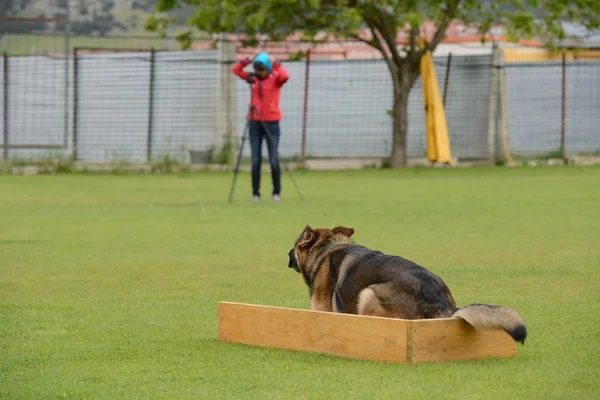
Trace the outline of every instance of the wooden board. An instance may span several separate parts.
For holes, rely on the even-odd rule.
[[[505,331],[496,331],[478,332],[462,319],[454,318],[446,319],[411,320],[412,341],[411,350],[409,357],[411,362],[416,363],[436,361],[445,361],[479,359],[495,357],[513,357],[516,353],[516,343]]]
[[[404,320],[357,316],[345,314],[235,303],[221,302],[219,306],[219,337],[220,341],[242,343],[252,345],[321,353],[337,355],[344,357],[391,362],[407,362],[407,337],[408,321]]]
[[[485,332],[477,332],[461,319],[406,320],[372,317],[268,306],[228,302],[220,302],[218,311],[219,319],[219,340],[225,342],[240,343],[250,345],[329,354],[343,357],[386,362],[409,363],[461,360],[496,357],[510,357],[516,355],[516,345],[510,336],[503,331]]]

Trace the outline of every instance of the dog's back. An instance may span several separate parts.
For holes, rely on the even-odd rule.
[[[346,244],[332,251],[331,258],[332,266],[338,270],[338,293],[344,305],[346,312],[353,313],[378,315],[383,311],[386,316],[398,318],[412,319],[448,317],[455,309],[455,302],[448,287],[440,277],[411,261],[398,256],[393,256],[355,244]]]

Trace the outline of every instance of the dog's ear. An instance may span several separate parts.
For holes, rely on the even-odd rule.
[[[350,237],[354,234],[355,230],[352,228],[342,226],[338,226],[332,229],[332,231],[336,234],[341,234],[345,236]]]
[[[314,242],[316,238],[316,234],[314,230],[308,225],[307,224],[304,230],[301,235],[300,239],[298,243],[300,247],[307,247],[313,243],[315,243]]]

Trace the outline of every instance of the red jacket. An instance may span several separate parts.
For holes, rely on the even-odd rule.
[[[281,111],[279,106],[280,90],[282,86],[289,78],[289,72],[279,63],[274,61],[271,73],[264,79],[255,78],[252,87],[252,92],[253,102],[258,111],[266,122],[280,121],[282,118]],[[232,68],[232,72],[244,80],[247,80],[249,73],[242,69],[252,62],[247,58],[238,61]],[[252,112],[251,120],[256,121],[260,120],[258,113]]]

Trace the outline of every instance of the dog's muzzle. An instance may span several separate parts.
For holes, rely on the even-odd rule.
[[[300,273],[299,269],[295,256],[294,248],[292,248],[289,253],[289,261],[288,268],[293,268],[296,272]]]

